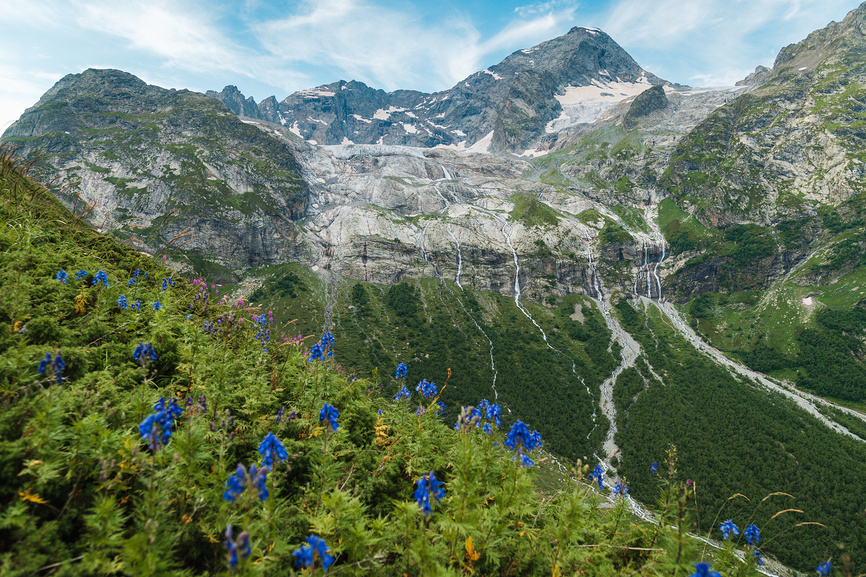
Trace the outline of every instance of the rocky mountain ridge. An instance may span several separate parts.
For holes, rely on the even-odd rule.
[[[233,85],[208,94],[221,100],[237,114],[286,126],[297,136],[320,145],[351,144],[378,144],[428,147],[445,146],[481,152],[520,152],[539,145],[550,135],[577,123],[592,122],[608,107],[653,86],[669,84],[643,69],[603,31],[592,28],[574,27],[567,34],[528,49],[516,51],[497,65],[471,75],[448,90],[432,94],[402,90],[389,93],[371,88],[358,81],[340,81],[291,94],[274,107],[270,98],[257,105],[250,99],[244,99]]]

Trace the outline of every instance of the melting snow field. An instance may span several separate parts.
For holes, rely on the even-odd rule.
[[[645,77],[641,77],[639,81],[634,83],[616,81],[603,83],[593,80],[591,86],[570,86],[565,88],[565,94],[555,96],[563,109],[560,117],[548,123],[546,127],[546,133],[554,133],[580,123],[590,123],[594,121],[605,111],[612,106],[628,98],[636,96],[652,86]]]

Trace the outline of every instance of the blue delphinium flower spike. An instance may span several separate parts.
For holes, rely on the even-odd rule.
[[[818,574],[823,577],[827,577],[830,575],[832,568],[831,562],[827,561],[822,561],[815,569]]]
[[[407,366],[403,363],[399,363],[396,368],[395,378],[405,378],[408,372]]]
[[[140,343],[133,353],[133,358],[138,361],[144,366],[149,361],[157,361],[157,356],[150,342],[146,343]]]
[[[339,416],[339,411],[334,407],[325,402],[318,418],[320,422],[327,421],[332,428],[335,433],[339,427],[337,420]]]
[[[250,468],[249,473],[250,482],[257,490],[259,498],[263,503],[269,495],[267,487],[267,474],[271,469],[267,466],[261,466],[258,469],[254,463]]]
[[[654,461],[651,466],[650,468],[650,472],[654,475],[658,474],[657,473],[658,466],[657,462]]]
[[[416,481],[417,487],[413,495],[413,497],[422,509],[426,517],[431,511],[431,505],[430,500],[431,496],[436,499],[437,504],[444,496],[444,490],[441,482],[436,479],[432,470],[428,475],[424,475]]]
[[[125,295],[121,295],[118,299],[117,301],[118,305],[119,308],[123,309],[127,309],[128,307],[128,303],[127,299]]]
[[[230,475],[224,486],[227,489],[224,493],[224,500],[234,503],[238,496],[244,493],[246,489],[247,479],[248,475],[245,467],[239,463],[236,468],[235,473]]]
[[[436,395],[437,390],[437,386],[433,383],[428,382],[425,378],[416,386],[416,391],[418,391],[426,398],[432,397]]]
[[[690,577],[722,577],[718,572],[710,570],[710,563],[699,563],[696,565],[694,565],[696,570]]]
[[[50,352],[46,352],[44,359],[40,363],[38,369],[38,374],[45,374],[46,368],[51,365],[52,361]]]
[[[268,467],[273,467],[274,459],[281,462],[288,458],[288,454],[282,442],[272,433],[268,433],[259,446],[258,451],[263,457],[263,464]]]
[[[325,359],[324,352],[321,344],[317,343],[311,347],[310,352],[310,356],[308,359],[309,362],[313,362],[315,360],[320,360],[324,361]]]
[[[54,374],[58,384],[62,384],[62,371],[67,366],[61,356],[60,352],[58,351],[54,360],[53,363]]]
[[[76,275],[76,281],[80,281],[82,278],[86,278],[89,274],[84,270],[79,270]]]
[[[616,496],[617,495],[622,497],[626,497],[628,493],[628,489],[625,484],[621,482],[617,482],[614,488],[613,494]]]
[[[411,394],[407,387],[406,388],[405,383],[400,390],[394,398],[394,401],[398,401],[402,398],[410,399],[411,395]]]
[[[743,534],[746,539],[748,545],[752,546],[760,541],[759,530],[757,526],[751,523],[743,532]]]
[[[139,431],[142,439],[147,440],[152,451],[157,451],[160,445],[167,445],[172,435],[171,428],[176,417],[183,413],[183,409],[177,405],[173,397],[168,404],[163,397],[161,397],[154,407],[154,412],[146,417],[139,426]]]
[[[295,565],[300,568],[313,567],[316,555],[321,560],[325,573],[335,560],[333,556],[328,553],[330,549],[324,540],[314,535],[310,535],[306,540],[307,544],[302,546],[292,554],[295,559]]]
[[[762,554],[760,550],[756,548],[753,551],[753,556],[756,560],[756,564],[759,566],[763,566]]]
[[[103,270],[99,270],[94,277],[92,283],[94,286],[102,282],[106,288],[110,286],[109,285],[107,274]]]
[[[159,301],[156,301],[153,305],[153,309],[157,311],[159,311],[162,305],[161,304]]]
[[[739,535],[739,530],[737,526],[733,522],[730,518],[721,524],[720,529],[723,535],[723,538],[727,540],[730,536],[731,532],[735,537]]]
[[[600,464],[598,464],[593,471],[589,476],[589,481],[595,480],[599,486],[599,490],[603,490],[604,486],[603,483],[603,479],[604,471]]]
[[[58,280],[63,284],[67,284],[68,279],[68,275],[67,274],[64,270],[61,270],[56,273],[55,279]]]

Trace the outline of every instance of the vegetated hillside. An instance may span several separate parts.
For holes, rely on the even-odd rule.
[[[149,85],[125,71],[91,69],[64,77],[3,134],[4,142],[18,147],[20,155],[37,159],[37,166],[53,181],[53,190],[68,208],[77,203],[93,205],[90,222],[123,240],[135,242],[153,252],[166,245],[183,246],[188,255],[203,268],[207,259],[211,274],[231,275],[226,271],[295,258],[305,250],[296,240],[296,221],[306,213],[308,191],[290,148],[283,142],[243,122],[216,100],[187,90],[175,91]]]
[[[609,424],[599,409],[599,385],[618,365],[619,350],[611,347],[611,335],[596,304],[582,295],[572,295],[548,305],[522,302],[540,329],[516,306],[513,298],[461,287],[434,279],[403,282],[386,286],[334,278],[335,286],[301,266],[290,265],[283,267],[267,267],[250,274],[252,278],[266,278],[248,298],[260,308],[274,310],[276,324],[292,321],[286,330],[307,336],[323,330],[329,317],[334,324],[328,328],[341,337],[334,347],[344,370],[370,379],[376,369],[387,395],[393,396],[399,387],[386,375],[399,361],[413,367],[413,374],[442,384],[450,368],[451,378],[441,397],[450,415],[484,397],[501,403],[505,412],[531,423],[545,436],[547,449],[570,460],[589,457],[598,450]]]
[[[662,379],[661,383],[641,365],[621,375],[615,388],[619,426],[617,440],[622,449],[621,474],[628,478],[637,498],[651,500],[653,481],[644,466],[644,455],[658,453],[671,442],[676,442],[682,463],[695,481],[702,509],[699,525],[705,530],[712,527],[717,510],[721,519],[749,513],[767,537],[765,547],[796,570],[809,571],[812,556],[826,550],[829,543],[843,543],[851,550],[863,551],[866,546],[866,524],[863,519],[866,466],[866,443],[836,433],[785,398],[738,379],[693,348],[674,331],[655,306],[636,307],[624,299],[616,306],[625,327],[640,343],[648,361]],[[866,439],[866,422],[855,418],[841,420],[854,434]],[[799,510],[770,520],[777,511],[790,508]],[[788,493],[760,502],[768,494],[778,491]],[[728,499],[737,492],[750,499]],[[807,524],[803,522],[820,522],[824,527]]]
[[[600,509],[597,494],[585,484],[587,467],[576,466],[576,477],[542,498],[531,486],[540,462],[537,436],[504,415],[499,427],[497,405],[485,406],[480,414],[438,416],[437,397],[412,392],[410,402],[384,399],[377,382],[350,378],[331,361],[331,334],[304,340],[281,339],[269,313],[225,297],[203,281],[178,279],[157,262],[96,233],[58,203],[45,189],[22,177],[7,156],[0,163],[0,258],[3,295],[0,312],[7,329],[0,338],[0,385],[3,395],[0,453],[0,566],[4,575],[55,574],[229,574],[233,569],[250,574],[287,575],[304,565],[361,575],[452,574],[647,573],[669,575],[693,572],[693,563],[713,560],[706,547],[685,533],[695,515],[695,488],[681,479],[696,475],[687,468],[668,477],[663,455],[646,455],[644,466],[658,459],[662,507],[658,524],[634,522],[622,497],[609,509]],[[756,541],[747,546],[747,566],[740,567],[729,540],[714,561],[714,569],[754,574]],[[420,376],[410,363],[411,383]],[[735,517],[744,529],[751,518]]]

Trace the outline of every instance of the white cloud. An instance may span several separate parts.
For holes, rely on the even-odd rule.
[[[348,79],[357,79],[388,90],[416,87],[426,90],[444,89],[481,68],[484,57],[502,50],[513,50],[551,38],[573,19],[574,7],[551,11],[561,2],[550,2],[545,13],[537,6],[529,19],[519,16],[491,38],[484,40],[471,21],[458,15],[432,25],[420,20],[408,9],[404,11],[379,6],[365,0],[306,0],[299,12],[283,19],[262,24],[255,30],[259,41],[274,57],[283,59],[289,66],[293,63],[315,63],[336,69]],[[518,14],[531,14],[527,9]]]
[[[206,68],[225,69],[244,74],[249,70],[243,64],[245,50],[225,37],[208,15],[212,12],[204,8],[179,6],[177,2],[139,1],[116,2],[110,1],[83,3],[76,23],[83,28],[122,38],[128,42],[130,48],[163,58],[168,65],[191,70]]]
[[[682,76],[673,80],[692,83],[732,84],[760,64],[771,65],[775,54],[785,45],[801,40],[810,32],[827,24],[834,14],[839,14],[852,0],[693,0],[619,0],[607,13],[603,28],[641,63],[641,56],[665,61],[667,67]],[[664,76],[664,70],[647,69]]]

